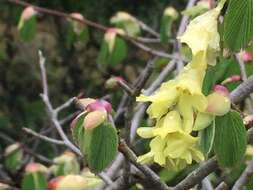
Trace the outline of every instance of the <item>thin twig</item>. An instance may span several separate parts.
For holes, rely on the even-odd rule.
[[[58,113],[64,109],[68,107],[72,104],[73,104],[73,103],[76,99],[76,97],[73,97],[71,98],[63,104],[56,108],[55,107],[55,112]]]
[[[233,103],[238,103],[243,100],[248,96],[249,96],[249,94],[253,92],[253,76],[250,76],[246,81],[239,85],[236,89],[231,92],[230,97]]]
[[[242,174],[236,182],[233,187],[232,190],[239,190],[243,189],[244,186],[248,183],[251,178],[251,177],[253,174],[253,158],[248,164],[246,168]]]
[[[132,87],[131,87],[124,81],[120,80],[116,82],[118,83],[118,84],[129,96],[133,96],[134,94],[134,89],[133,91]]]
[[[150,27],[140,20],[139,21],[136,17],[135,19],[142,29],[147,32],[158,38],[160,38],[159,32],[158,34],[156,31],[155,31]]]
[[[41,51],[39,51],[39,62],[41,73],[43,90],[43,94],[41,94],[41,96],[47,108],[48,114],[51,120],[65,144],[68,148],[77,154],[82,157],[83,156],[79,149],[70,141],[64,132],[57,118],[57,111],[53,109],[52,105],[49,99],[48,89],[46,72],[45,65],[45,59],[43,56]]]
[[[222,182],[214,189],[217,190],[227,190],[228,189],[228,185],[224,182]]]
[[[130,149],[124,141],[121,141],[120,145],[119,146],[119,151],[124,154],[125,157],[134,165],[141,171],[143,172],[147,179],[148,180],[153,183],[155,189],[166,190],[171,190],[165,183],[161,181],[160,177],[148,167],[146,165],[142,165],[137,162],[137,157],[134,152]]]
[[[23,130],[27,133],[39,138],[45,141],[55,144],[60,145],[64,145],[65,147],[65,143],[63,141],[54,139],[40,134],[28,128],[22,128],[22,130]]]

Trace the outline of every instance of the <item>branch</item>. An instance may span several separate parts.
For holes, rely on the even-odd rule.
[[[41,73],[43,89],[43,94],[41,94],[41,96],[47,108],[48,114],[51,120],[59,134],[62,139],[67,147],[74,152],[80,156],[83,157],[83,156],[79,149],[73,144],[71,142],[66,135],[63,130],[57,118],[57,111],[54,109],[53,108],[51,103],[49,99],[48,89],[46,72],[45,65],[45,59],[43,56],[41,51],[39,51],[39,62]]]
[[[194,186],[200,182],[207,176],[218,168],[218,163],[215,157],[214,157],[201,164],[200,167],[195,170],[191,173],[183,180],[172,189],[174,190],[185,190],[189,189]]]
[[[141,171],[143,172],[147,179],[148,180],[157,188],[155,189],[166,190],[171,190],[165,183],[161,181],[160,177],[147,166],[146,165],[142,165],[137,162],[137,157],[134,152],[130,149],[124,141],[121,141],[120,145],[119,146],[119,151],[135,166]]]
[[[59,145],[65,145],[65,143],[63,141],[54,139],[40,134],[28,128],[22,128],[22,130],[23,130],[27,133],[39,138],[40,139],[41,139],[48,142]]]
[[[231,92],[230,97],[232,102],[236,104],[237,103],[238,103],[246,98],[249,94],[253,92],[253,76],[252,76],[250,77],[246,80],[246,81],[239,85],[236,89]]]
[[[224,182],[222,182],[214,189],[217,190],[227,190],[228,189],[228,185]]]
[[[239,190],[243,189],[244,185],[246,185],[249,180],[250,180],[252,175],[253,175],[253,158],[248,164],[246,168],[240,177],[236,182],[233,187],[232,190]]]

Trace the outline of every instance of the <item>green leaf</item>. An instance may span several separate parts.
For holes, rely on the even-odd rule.
[[[116,129],[109,123],[105,123],[91,130],[86,130],[85,133],[85,152],[86,159],[91,170],[96,173],[100,172],[108,166],[114,159],[116,157],[118,144],[118,139]]]
[[[34,172],[30,173],[26,173],[23,178],[22,181],[21,190],[47,190],[47,182],[45,177],[43,173],[39,172]]]
[[[168,41],[171,36],[171,29],[173,21],[171,17],[164,15],[162,18],[160,32],[160,39],[162,43],[168,43]]]
[[[104,41],[103,41],[98,57],[98,63],[101,64],[107,65],[114,66],[118,64],[124,60],[127,55],[127,46],[124,40],[118,37],[116,37],[114,47],[112,52],[109,52],[109,48],[108,44]]]
[[[31,41],[35,36],[37,29],[37,23],[36,16],[32,16],[31,18],[25,21],[21,20],[20,21],[19,26],[18,28],[21,39],[25,41]]]
[[[245,47],[253,37],[253,1],[251,0],[230,0],[228,8],[227,13],[225,16],[224,25],[224,41],[226,46],[233,50],[238,50]]]
[[[212,124],[203,130],[202,129],[199,133],[200,141],[200,148],[202,152],[205,156],[207,158],[213,147],[214,140],[215,134],[215,120],[213,120]]]
[[[206,95],[208,95],[214,85],[221,82],[227,78],[233,75],[240,74],[240,70],[237,62],[233,59],[228,60],[224,59],[223,59],[213,67],[213,66],[208,67],[203,83],[202,92]],[[241,82],[234,82],[232,83],[227,85],[228,89],[231,90],[232,90],[237,87],[240,83]]]
[[[115,42],[114,48],[112,52],[109,56],[108,63],[109,65],[114,66],[120,63],[124,60],[127,55],[127,46],[124,40],[118,37],[116,37]]]
[[[18,148],[9,154],[5,156],[4,164],[7,169],[12,172],[14,172],[20,167],[22,160],[23,154],[21,149],[19,148]]]
[[[225,115],[220,117],[216,117],[215,124],[216,122],[216,128],[214,144],[214,150],[217,156],[218,160],[221,165],[226,167],[230,167],[234,166],[243,159],[246,149],[246,130],[241,117],[240,114],[234,111],[230,111],[229,113]]]
[[[80,144],[79,143],[82,138],[82,132],[84,128],[83,126],[84,118],[84,114],[80,115],[76,117],[76,122],[75,126],[73,126],[72,134],[73,138],[73,140],[74,140],[76,144]]]

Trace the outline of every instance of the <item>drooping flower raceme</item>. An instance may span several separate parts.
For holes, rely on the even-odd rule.
[[[222,1],[217,7],[197,17],[191,21],[184,34],[179,39],[182,43],[186,43],[191,48],[193,56],[192,60],[175,79],[164,82],[161,86],[153,95],[149,96],[141,95],[137,97],[137,101],[142,102],[152,102],[147,111],[150,118],[155,119],[156,123],[154,127],[139,128],[136,133],[143,138],[153,138],[150,143],[150,152],[137,158],[139,163],[150,163],[154,162],[164,167],[177,170],[182,169],[188,164],[191,164],[193,160],[197,162],[203,161],[204,157],[198,147],[198,138],[191,135],[197,115],[203,114],[199,118],[199,122],[205,127],[211,119],[210,113],[206,113],[209,106],[209,98],[202,93],[202,86],[206,71],[207,65],[214,65],[216,62],[216,55],[219,50],[219,43],[220,39],[217,27],[217,19],[225,1]]]

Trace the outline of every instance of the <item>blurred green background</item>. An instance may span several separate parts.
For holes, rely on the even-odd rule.
[[[82,92],[85,96],[96,97],[101,97],[109,93],[104,87],[105,81],[112,75],[118,75],[123,76],[129,82],[133,81],[139,73],[150,56],[129,44],[129,53],[123,64],[118,65],[114,67],[101,68],[97,65],[96,60],[103,37],[103,32],[89,27],[90,39],[87,44],[77,43],[70,46],[67,43],[68,38],[66,30],[66,22],[64,18],[54,17],[43,14],[39,15],[38,20],[37,32],[35,38],[31,41],[27,42],[21,41],[17,28],[18,23],[23,7],[1,0],[0,3],[0,132],[9,136],[18,141],[24,139],[24,133],[20,132],[22,127],[28,127],[37,131],[42,128],[50,125],[47,118],[43,103],[38,95],[42,91],[38,61],[38,49],[41,49],[47,59],[46,64],[48,75],[50,94],[54,107],[60,104],[69,98],[77,95]],[[98,0],[36,0],[32,1],[26,1],[32,4],[69,13],[74,12],[79,12],[87,18],[110,27],[109,20],[117,11],[126,11],[138,18],[154,29],[159,32],[160,20],[164,9],[168,6],[173,6],[180,10],[184,9],[185,5],[185,0],[171,0]],[[62,113],[66,115],[72,112],[74,109],[73,107]],[[0,146],[4,146],[9,143],[0,139]],[[117,99],[113,102],[114,106],[118,104]],[[120,91],[117,96],[120,97]]]

